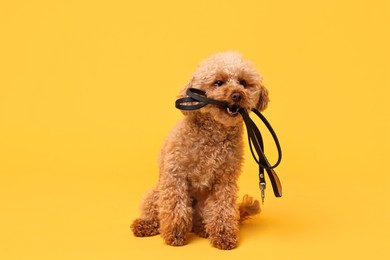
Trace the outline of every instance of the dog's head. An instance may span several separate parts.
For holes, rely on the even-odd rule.
[[[242,121],[241,117],[238,112],[239,107],[245,108],[249,111],[255,108],[261,111],[266,108],[269,100],[267,90],[264,86],[260,75],[251,63],[243,59],[240,53],[236,52],[226,52],[222,53],[218,53],[204,60],[194,72],[190,81],[182,90],[178,97],[185,97],[188,88],[193,88],[200,89],[206,92],[208,98],[228,102],[230,106],[228,109],[215,105],[207,105],[198,111],[184,112],[184,114],[193,113],[208,113],[217,121],[227,126],[232,126],[237,124]]]

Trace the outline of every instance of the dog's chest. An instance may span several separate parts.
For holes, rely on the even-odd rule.
[[[188,178],[193,189],[198,190],[210,190],[216,179],[225,178],[239,173],[242,157],[242,151],[239,147],[239,143],[228,140],[224,140],[219,142],[207,142],[194,144],[191,150],[191,155],[193,163],[192,169],[189,169]]]

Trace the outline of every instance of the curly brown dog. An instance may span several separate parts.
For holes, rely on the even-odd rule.
[[[162,147],[159,162],[160,175],[156,187],[147,194],[141,204],[141,216],[132,223],[131,228],[135,236],[151,236],[160,234],[167,244],[175,246],[185,245],[187,241],[187,233],[191,231],[202,237],[208,237],[212,245],[221,249],[234,249],[238,243],[239,223],[250,216],[260,212],[259,202],[245,195],[241,203],[237,205],[237,180],[241,171],[243,160],[243,121],[239,113],[234,108],[240,106],[249,111],[253,108],[264,111],[268,102],[268,92],[262,83],[262,78],[255,68],[237,52],[225,52],[216,54],[204,60],[196,70],[188,84],[184,87],[178,97],[184,97],[187,89],[192,88],[200,89],[206,92],[208,98],[229,102],[231,110],[214,105],[208,105],[196,111],[184,111],[185,118],[177,124],[170,133]]]

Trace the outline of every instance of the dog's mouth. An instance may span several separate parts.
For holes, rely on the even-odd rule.
[[[240,107],[236,105],[232,105],[234,106],[228,107],[226,109],[227,113],[231,116],[235,116],[238,115]]]

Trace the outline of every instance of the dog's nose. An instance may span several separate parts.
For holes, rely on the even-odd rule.
[[[231,99],[235,102],[239,102],[241,100],[241,96],[240,93],[235,92],[231,95]]]

